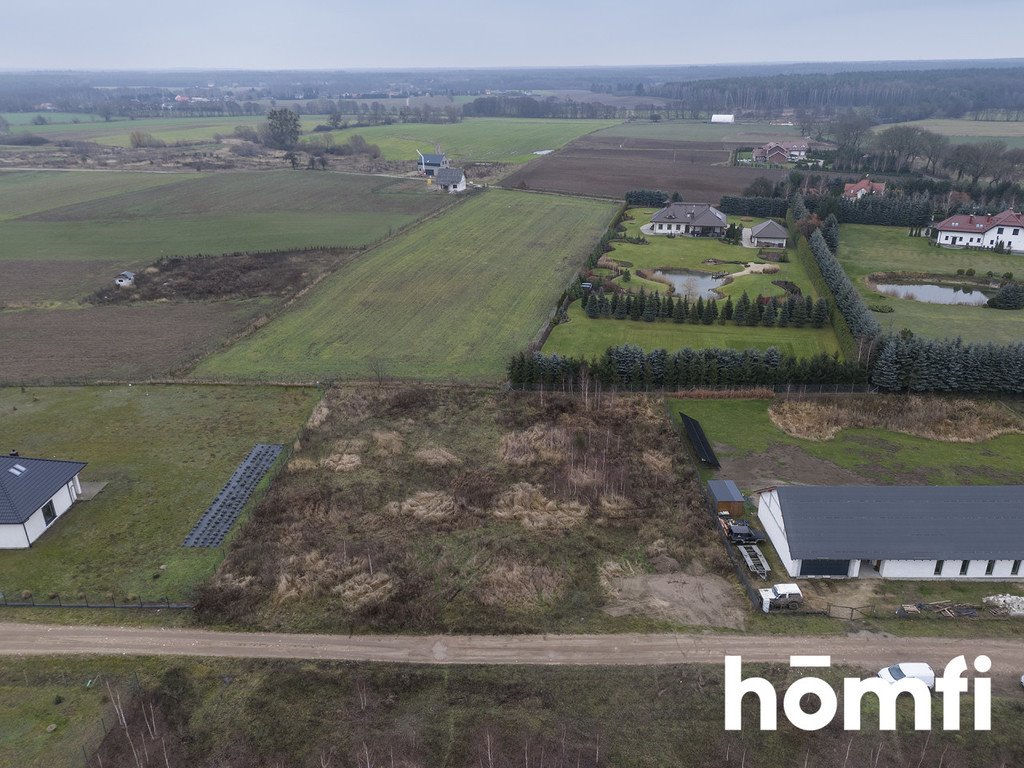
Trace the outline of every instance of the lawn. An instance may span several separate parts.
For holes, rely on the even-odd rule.
[[[706,120],[664,120],[659,122],[639,121],[622,123],[602,131],[602,135],[619,136],[627,138],[673,141],[691,141],[702,142],[717,141],[758,145],[774,140],[790,140],[800,136],[799,129],[795,126],[772,125],[767,123],[712,124]]]
[[[770,457],[783,446],[793,446],[801,453],[855,473],[877,484],[920,483],[939,485],[962,484],[998,484],[1012,482],[1024,472],[1024,434],[1010,434],[975,443],[945,442],[879,429],[845,428],[832,440],[814,441],[790,436],[774,425],[768,415],[768,400],[690,400],[674,399],[669,401],[673,411],[683,410],[690,416],[700,421],[721,459],[724,455],[738,464],[751,463]],[[815,484],[827,481],[812,475],[799,475],[800,469],[787,455],[772,469],[778,482]],[[743,490],[755,490],[741,483]]]
[[[83,592],[93,600],[113,593],[121,600],[132,594],[151,598],[189,599],[192,587],[214,570],[221,558],[220,550],[184,549],[181,542],[255,442],[282,442],[289,445],[320,394],[305,388],[165,386],[111,387],[0,389],[0,416],[5,444],[27,456],[66,458],[88,462],[81,480],[110,483],[94,500],[79,502],[29,549],[0,551],[0,591],[12,596],[27,590],[44,600],[53,592],[70,599]]]
[[[961,119],[926,119],[897,124],[922,128],[949,137],[952,143],[973,143],[995,139],[1005,142],[1009,148],[1024,148],[1024,122],[1000,121],[981,121]],[[892,126],[881,126],[875,131]]]
[[[617,124],[615,120],[584,120],[505,118],[467,118],[458,123],[448,124],[412,123],[353,128],[324,135],[333,136],[335,143],[346,142],[351,135],[359,134],[368,142],[379,146],[386,160],[417,160],[417,150],[424,153],[433,152],[435,143],[455,162],[523,163],[536,158],[535,152],[558,149],[579,136]]]
[[[663,349],[674,351],[685,347],[696,348],[766,349],[774,346],[784,353],[804,358],[824,352],[832,355],[838,348],[832,328],[815,329],[808,327],[786,329],[713,324],[709,326],[701,325],[679,324],[666,320],[649,323],[640,321],[588,318],[577,301],[569,309],[569,322],[556,325],[542,349],[547,354],[591,358],[599,357],[608,347],[627,343],[639,345],[646,350]]]
[[[203,362],[195,371],[196,375],[239,378],[300,379],[381,375],[422,379],[498,380],[509,357],[532,339],[549,316],[562,290],[613,216],[614,203],[501,190],[478,193],[441,215],[374,249],[329,277],[285,314],[234,347]]]
[[[649,323],[587,318],[578,302],[569,307],[570,322],[556,326],[545,345],[544,352],[590,357],[598,356],[609,346],[633,342],[648,350],[662,348],[672,351],[683,347],[700,348],[720,347],[737,349],[778,347],[781,351],[801,357],[837,351],[838,345],[832,329],[739,327],[732,324],[711,326],[678,324],[665,320]],[[743,264],[704,264],[704,260],[756,261],[757,250],[724,244],[713,238],[669,237],[650,235],[647,244],[613,242],[614,250],[606,255],[631,270],[683,269],[707,272],[737,272],[745,269]],[[781,270],[775,274],[746,274],[721,287],[720,292],[736,301],[745,291],[753,299],[757,294],[783,296],[783,289],[773,284],[772,280],[789,280],[801,288],[805,295],[817,296],[802,265],[795,261],[776,264]],[[627,237],[641,236],[640,227],[648,223],[656,208],[630,209],[631,220],[624,221]],[[635,293],[640,290],[665,292],[666,285],[634,276],[628,283],[616,280],[619,285]],[[757,219],[743,223],[747,226],[761,222]]]
[[[276,250],[312,246],[361,246],[381,238],[448,202],[443,196],[432,194],[418,181],[346,174],[277,171],[245,174],[173,174],[41,172],[0,173],[0,201],[0,230],[4,247],[0,260],[59,260],[122,259],[125,267],[141,266],[162,255],[229,252],[240,250]]]
[[[905,328],[925,337],[942,338],[959,336],[966,342],[1016,343],[1024,336],[1024,312],[995,310],[976,306],[935,304],[884,296],[870,289],[864,279],[869,274],[882,271],[927,273],[944,275],[954,280],[957,269],[973,268],[980,276],[991,270],[998,275],[1008,272],[1024,274],[1024,260],[1019,256],[995,254],[987,251],[968,251],[931,246],[926,238],[909,238],[906,228],[842,224],[838,257],[868,303],[882,303],[893,307],[894,312],[875,314],[884,331],[898,332]]]

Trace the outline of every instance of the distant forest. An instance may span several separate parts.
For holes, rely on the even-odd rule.
[[[806,120],[831,117],[850,109],[866,112],[878,123],[936,117],[1024,120],[1024,60],[1015,59],[969,62],[808,63],[804,64],[466,70],[435,70],[332,72],[211,71],[207,72],[52,72],[0,73],[0,112],[28,112],[45,103],[61,111],[97,114],[105,118],[169,115],[167,104],[180,94],[206,99],[174,106],[173,115],[260,114],[271,101],[288,101],[297,113],[318,114],[352,110],[412,121],[443,121],[465,116],[551,117],[567,118],[648,116],[655,112],[666,118],[702,118],[713,112],[737,113],[750,119],[798,113]],[[454,107],[454,97],[472,97],[454,111],[435,102],[431,109],[404,108],[405,97],[439,97]]]

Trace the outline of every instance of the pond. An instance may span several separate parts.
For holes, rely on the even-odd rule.
[[[989,297],[981,291],[963,286],[954,286],[924,283],[926,284],[876,284],[875,289],[884,295],[927,303],[948,304],[983,305],[988,301]]]
[[[725,284],[726,278],[717,278],[707,273],[682,270],[676,271],[666,271],[656,270],[653,275],[667,279],[674,287],[675,296],[680,297],[687,296],[692,299],[700,297],[707,299],[721,298],[715,289]]]

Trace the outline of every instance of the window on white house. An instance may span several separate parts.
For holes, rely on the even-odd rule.
[[[988,560],[986,568],[986,575],[992,575],[994,571],[996,560]]]
[[[1014,576],[1020,575],[1019,574],[1021,564],[1021,560],[1014,560],[1012,566],[1011,571],[1011,575]]]
[[[934,575],[941,576],[944,563],[944,560],[937,560],[934,571]]]
[[[970,561],[968,560],[963,560],[961,564],[960,575],[963,576],[967,575]]]
[[[1004,229],[1003,227],[999,227],[997,230],[997,234],[1000,235],[1004,233]]]
[[[47,526],[53,522],[56,518],[55,508],[52,499],[43,506],[42,510],[44,522]]]

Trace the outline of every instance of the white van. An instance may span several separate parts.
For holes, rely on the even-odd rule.
[[[929,690],[933,690],[935,685],[935,674],[932,668],[926,663],[906,662],[893,665],[879,671],[877,676],[891,684],[905,678],[915,678],[925,683]]]

